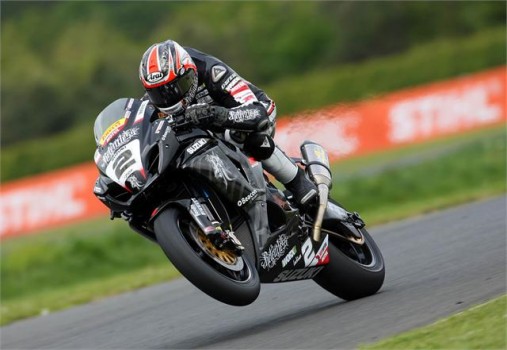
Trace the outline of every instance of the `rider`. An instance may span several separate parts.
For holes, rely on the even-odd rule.
[[[221,133],[227,141],[234,143],[248,155],[262,162],[263,168],[269,172],[293,194],[296,204],[303,208],[313,202],[317,195],[317,188],[306,176],[304,171],[274,143],[276,108],[275,103],[261,90],[237,74],[234,70],[217,58],[192,48],[182,47],[174,41],[169,40],[151,45],[143,55],[139,69],[140,79],[146,91],[145,97],[165,115],[171,116],[184,113],[186,118],[196,125]]]

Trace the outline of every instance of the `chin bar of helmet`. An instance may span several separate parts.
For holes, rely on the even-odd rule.
[[[312,237],[314,241],[320,241],[321,233],[321,227],[328,202],[329,190],[332,182],[332,178],[327,153],[323,147],[311,141],[305,141],[301,146],[301,153],[306,162],[306,168],[311,178],[318,187],[319,195],[319,203],[316,217],[314,223]]]

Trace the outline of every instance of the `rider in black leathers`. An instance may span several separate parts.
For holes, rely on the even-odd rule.
[[[293,194],[297,205],[303,208],[314,202],[317,195],[317,188],[306,176],[303,170],[296,165],[273,141],[275,129],[276,107],[274,102],[261,90],[241,77],[232,69],[219,59],[189,47],[184,48],[172,40],[154,44],[143,54],[139,69],[140,79],[146,91],[144,98],[148,99],[166,116],[184,113],[186,118],[193,123],[221,134],[227,141],[235,143],[248,155],[262,162],[263,168],[269,172]]]

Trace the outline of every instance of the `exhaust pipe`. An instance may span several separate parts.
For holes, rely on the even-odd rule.
[[[306,164],[306,169],[313,182],[317,185],[319,193],[319,204],[317,213],[314,224],[312,236],[313,240],[317,242],[320,241],[322,223],[328,202],[329,191],[332,181],[332,177],[329,165],[328,155],[324,148],[318,144],[311,141],[305,141],[301,146],[301,153]]]

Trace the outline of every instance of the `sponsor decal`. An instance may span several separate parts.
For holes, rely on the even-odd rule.
[[[257,196],[258,192],[255,188],[251,193],[244,197],[239,200],[238,199],[237,206],[240,207],[244,205]]]
[[[149,102],[147,99],[146,101],[142,102],[136,114],[135,121],[134,119],[134,124],[141,122],[143,120],[146,108]]]
[[[131,188],[137,189],[141,189],[143,185],[133,173],[129,178],[128,176],[127,182],[130,183]]]
[[[155,134],[159,134],[164,124],[163,122],[159,121],[157,126],[155,130]]]
[[[109,126],[103,134],[100,140],[100,145],[103,146],[114,136],[115,136],[124,125],[126,121],[126,120],[125,116],[115,122]]]
[[[298,280],[315,278],[314,277],[325,267],[321,266],[322,267],[310,268],[306,268],[291,270],[286,270],[281,272],[274,280],[274,282],[281,282]]]
[[[301,260],[302,256],[303,255],[299,255],[294,259],[293,264],[293,266],[297,266],[295,265]]]
[[[322,147],[315,147],[314,150],[314,154],[318,161],[319,161],[324,164],[328,165],[329,164],[327,155],[325,151]]]
[[[214,153],[213,153],[205,155],[205,160],[209,162],[211,164],[215,178],[220,179],[223,183],[225,188],[227,189],[227,185],[228,181],[232,181],[233,180],[227,173],[225,165],[220,157]]]
[[[106,171],[107,176],[125,188],[125,181],[136,171],[141,171],[143,170],[140,152],[139,153],[140,142],[137,138],[118,149],[111,160],[108,164],[105,173]]]
[[[217,65],[217,66],[212,67],[212,71],[211,73],[213,82],[216,83],[223,77],[226,72],[227,71],[225,67]]]
[[[112,142],[108,146],[106,150],[102,155],[104,163],[107,163],[111,160],[115,153],[119,148],[133,139],[139,135],[139,127],[134,127],[136,128],[131,128],[124,131]]]
[[[295,245],[283,259],[282,262],[282,266],[284,267],[293,259],[297,252],[297,248]]]
[[[238,110],[230,109],[228,119],[233,122],[238,123],[250,120],[254,120],[260,116],[260,111],[258,110]]]
[[[235,100],[242,104],[253,101],[257,101],[257,99],[249,87],[244,81],[240,81],[230,90],[230,94],[234,97]]]
[[[146,80],[151,83],[155,83],[163,79],[164,75],[162,72],[158,71],[148,74],[148,75]]]
[[[173,129],[169,126],[168,126],[165,131],[161,138],[162,142],[163,140],[164,142],[169,134],[169,132]]]
[[[302,253],[306,268],[307,267],[322,265],[329,263],[328,246],[328,236],[326,236],[319,249],[317,253],[314,252],[313,245],[310,237],[303,243],[302,248]]]
[[[200,103],[211,104],[215,101],[213,99],[209,94],[209,92],[203,84],[198,89],[195,98],[197,103],[200,104]]]
[[[263,142],[260,146],[260,148],[271,148],[271,145],[269,141],[268,137],[265,137],[264,141]]]
[[[131,109],[134,102],[134,99],[129,99],[127,106],[127,107],[126,109],[130,111],[130,109]]]
[[[206,139],[199,139],[188,148],[187,147],[187,152],[191,155],[193,154],[207,143],[209,141]]]
[[[329,263],[328,244],[328,236],[326,236],[326,237],[318,251],[316,255],[317,263],[316,265],[324,265]]]
[[[221,86],[221,89],[226,91],[229,92],[241,79],[240,77],[235,74],[229,76],[226,80]]]
[[[286,250],[288,246],[288,236],[282,233],[278,238],[276,242],[270,246],[268,250],[263,252],[260,258],[261,259],[260,263],[263,269],[269,270],[274,267],[279,259],[284,255]]]
[[[202,216],[207,216],[205,211],[202,205],[198,201],[197,199],[193,198],[192,199],[192,203],[190,208],[191,212],[195,217]],[[213,227],[213,231],[215,228],[216,227]]]
[[[131,110],[127,110],[125,113],[124,117],[127,121],[128,120],[131,114]]]

